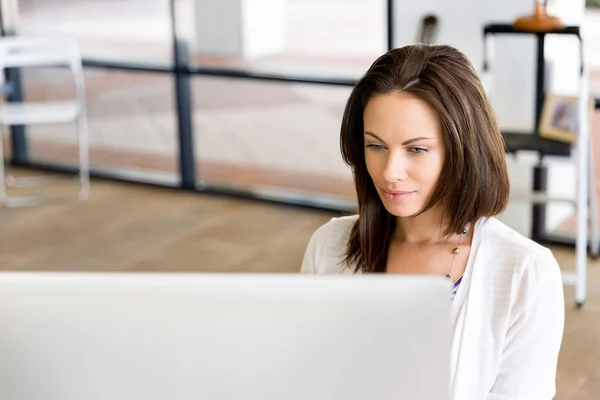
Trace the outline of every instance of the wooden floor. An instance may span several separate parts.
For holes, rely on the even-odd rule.
[[[294,273],[298,271],[307,241],[314,230],[334,214],[281,207],[260,203],[110,182],[94,181],[92,198],[85,203],[72,202],[32,208],[0,209],[0,268],[6,270],[99,271],[185,271],[189,272],[234,271]],[[572,289],[566,287],[567,305],[567,321],[559,368],[557,400],[597,400],[600,392],[600,262],[590,262],[588,302],[582,310],[575,310]],[[573,267],[573,251],[553,249],[563,268]],[[60,191],[65,192],[69,186],[62,186]]]

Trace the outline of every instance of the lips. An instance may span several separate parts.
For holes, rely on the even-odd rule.
[[[390,201],[401,201],[408,198],[417,191],[399,191],[393,190],[381,189],[382,192],[385,198]]]
[[[398,191],[383,189],[381,189],[384,193],[392,195],[408,195],[414,193],[414,191]]]

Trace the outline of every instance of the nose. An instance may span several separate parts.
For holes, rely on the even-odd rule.
[[[391,183],[399,181],[404,181],[408,179],[408,167],[406,158],[402,154],[396,153],[388,153],[389,155],[386,161],[383,173],[383,177],[387,183]]]

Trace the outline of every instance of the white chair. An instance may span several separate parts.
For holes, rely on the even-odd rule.
[[[84,91],[84,80],[81,56],[78,44],[72,40],[33,38],[13,36],[0,38],[0,85],[4,80],[4,68],[60,67],[68,67],[72,73],[74,79],[76,95],[74,99],[66,101],[26,102],[4,103],[0,105],[0,125],[6,126],[63,123],[75,122],[77,131],[79,158],[79,174],[80,188],[76,198],[80,200],[86,200],[90,192],[88,133]],[[17,178],[5,175],[2,142],[0,139],[0,202],[9,207],[30,206],[63,199],[66,197],[46,196],[10,197],[7,193],[7,187],[33,187],[47,182],[48,178],[34,177]]]

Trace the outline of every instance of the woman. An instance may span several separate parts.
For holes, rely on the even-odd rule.
[[[564,297],[559,266],[549,250],[522,236],[495,218],[508,205],[509,187],[503,141],[494,114],[475,71],[465,56],[452,47],[415,45],[392,50],[378,59],[353,89],[346,106],[341,129],[341,145],[343,158],[353,171],[359,206],[359,215],[333,219],[317,230],[309,242],[302,266],[304,273],[366,273],[435,274],[446,276],[453,281],[452,319],[454,330],[452,353],[452,395],[455,400],[504,399],[552,399],[555,393],[555,376],[564,323]]]

